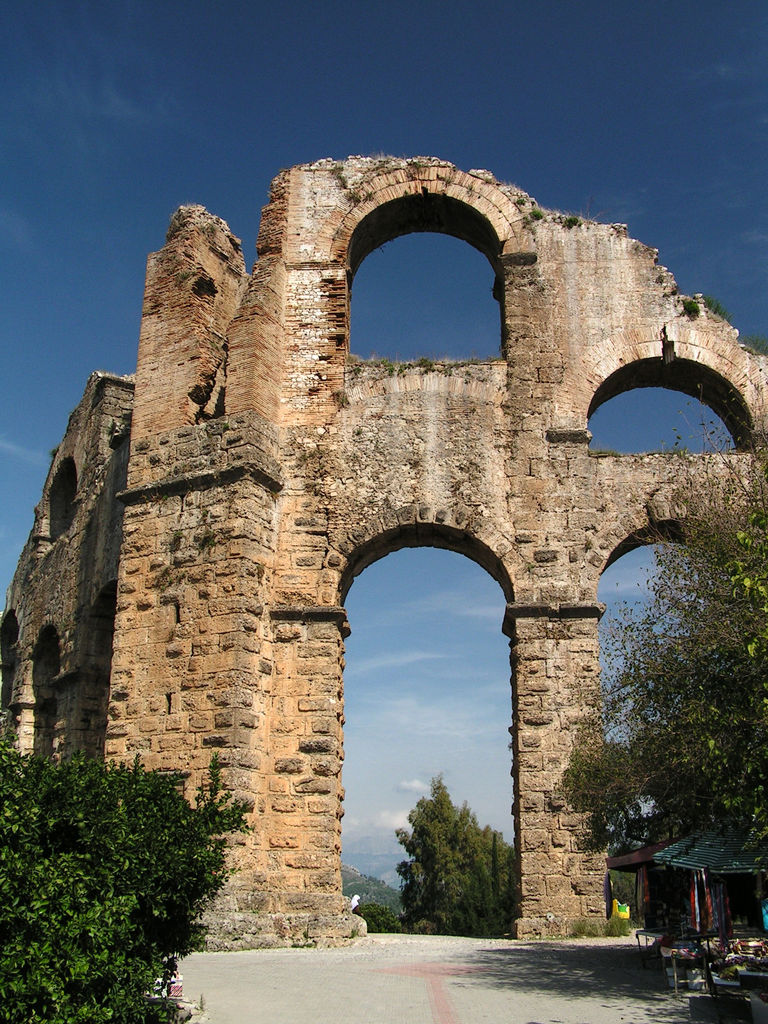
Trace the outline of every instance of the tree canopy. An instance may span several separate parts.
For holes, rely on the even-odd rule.
[[[209,780],[192,807],[180,793],[180,777],[147,772],[137,763],[131,767],[106,764],[77,755],[61,765],[40,757],[22,757],[7,740],[0,740],[0,1020],[15,1024],[137,1024],[156,1018],[143,993],[152,990],[155,978],[170,976],[177,959],[194,949],[204,935],[198,916],[226,879],[224,833],[243,827],[243,808],[222,792],[217,763],[212,763]]]
[[[516,871],[514,850],[497,831],[479,825],[476,817],[465,802],[460,808],[454,805],[440,775],[432,779],[430,797],[421,798],[409,815],[410,830],[398,829],[396,835],[409,857],[398,865],[405,925],[415,931],[444,934],[479,935],[502,934],[509,931],[514,916]]]
[[[627,607],[605,637],[602,706],[595,707],[583,727],[564,779],[566,793],[576,809],[587,813],[587,845],[616,852],[714,825],[730,818],[768,833],[766,789],[768,774],[768,493],[763,460],[756,460],[751,471],[723,460],[725,471],[705,481],[691,477],[679,498],[686,508],[681,544],[659,538],[648,601]]]

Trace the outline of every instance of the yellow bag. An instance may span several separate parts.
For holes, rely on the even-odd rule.
[[[612,908],[612,916],[629,920],[630,914],[629,905],[619,903],[617,899],[613,899]]]

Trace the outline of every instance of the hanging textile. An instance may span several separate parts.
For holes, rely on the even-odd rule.
[[[732,927],[727,889],[723,882],[711,883],[713,910],[713,926],[717,931],[721,946],[725,951],[728,939],[732,933]]]
[[[647,865],[643,864],[639,868],[636,874],[636,901],[639,916],[644,920],[648,912],[650,904],[650,887],[648,869]]]
[[[702,931],[709,931],[713,930],[713,909],[712,896],[710,884],[709,872],[707,868],[702,869],[703,889],[702,918]]]

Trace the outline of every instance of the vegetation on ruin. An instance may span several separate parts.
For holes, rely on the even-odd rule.
[[[436,359],[422,357],[410,362],[393,361],[386,357],[373,356],[364,360],[351,353],[347,357],[347,371],[351,380],[355,380],[367,369],[379,370],[387,377],[402,376],[413,369],[423,373],[436,372],[448,377],[471,366],[481,366],[485,364],[503,361],[502,357],[455,359],[450,358]],[[346,400],[343,404],[349,404],[348,395]]]
[[[421,933],[487,936],[509,933],[515,913],[516,867],[514,850],[497,831],[479,825],[476,816],[465,802],[460,808],[454,805],[440,775],[431,780],[430,796],[420,799],[409,815],[410,830],[398,829],[396,835],[409,857],[398,865],[397,870],[400,876],[404,923],[409,930]]]
[[[750,335],[745,335],[740,337],[740,341],[743,346],[748,349],[759,354],[768,355],[768,336],[757,334]]]
[[[689,318],[694,319],[699,316],[700,310],[700,306],[696,300],[689,298],[685,298],[682,302],[684,312]]]
[[[661,542],[656,549],[656,567],[649,580],[650,600],[626,607],[606,636],[602,707],[595,707],[583,727],[564,778],[565,792],[573,806],[587,815],[586,843],[592,848],[619,852],[731,820],[754,825],[761,834],[768,834],[768,491],[765,458],[761,458],[749,474],[727,473],[719,480],[691,480],[681,497],[687,508],[683,543]]]
[[[178,959],[199,946],[204,934],[199,915],[226,879],[224,834],[243,827],[244,808],[222,792],[217,761],[212,761],[207,784],[199,790],[193,807],[181,796],[179,776],[147,772],[136,762],[132,767],[109,765],[78,755],[61,765],[42,758],[20,755],[7,740],[0,740],[0,1021],[48,1024],[141,1024],[168,1019],[167,1006],[146,1000],[158,978],[169,979]]]
[[[703,300],[705,305],[710,312],[724,320],[730,323],[731,319],[731,314],[716,297],[709,295],[704,295]]]

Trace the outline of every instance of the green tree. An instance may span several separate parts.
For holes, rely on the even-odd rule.
[[[679,498],[686,508],[683,542],[659,544],[647,603],[627,608],[606,637],[602,707],[596,707],[584,725],[564,779],[566,794],[576,809],[587,813],[587,845],[619,851],[716,824],[727,818],[758,825],[765,833],[768,766],[768,643],[764,643],[767,620],[768,545],[765,530],[768,490],[761,460],[755,460],[752,471],[737,471],[705,481],[692,478]]]
[[[369,934],[378,933],[398,933],[402,931],[402,926],[399,919],[390,907],[371,902],[359,904],[359,914],[366,922]]]
[[[409,857],[398,865],[405,924],[413,930],[445,934],[487,935],[508,932],[514,916],[515,898],[515,852],[499,834],[488,827],[481,828],[474,814],[465,803],[459,808],[453,804],[442,777],[432,779],[430,798],[421,798],[409,815],[410,830],[398,829],[396,835]]]
[[[179,777],[146,772],[137,761],[132,767],[109,765],[78,755],[58,765],[46,759],[20,756],[7,740],[0,741],[0,1021],[17,1024],[136,1024],[164,1017],[143,998],[158,978],[171,976],[177,959],[194,949],[203,936],[199,915],[226,878],[224,833],[243,828],[244,809],[222,792],[217,762],[212,762],[208,781],[191,807],[181,794]]]

